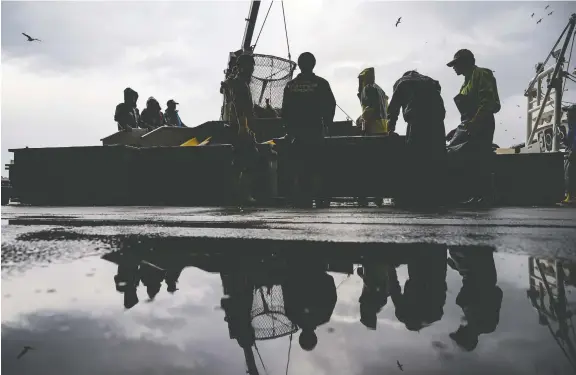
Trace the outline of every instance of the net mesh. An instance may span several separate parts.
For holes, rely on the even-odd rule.
[[[251,316],[252,320],[252,326],[257,340],[261,340],[272,339],[288,335],[297,331],[298,327],[292,323],[285,313],[284,302],[282,288],[280,285],[275,285],[271,286],[263,286],[255,288],[254,291]]]
[[[253,99],[254,105],[264,109],[273,109],[278,115],[282,106],[284,89],[287,83],[292,79],[296,64],[292,61],[275,56],[267,55],[254,54],[255,67],[250,86]]]

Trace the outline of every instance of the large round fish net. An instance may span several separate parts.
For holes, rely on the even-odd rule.
[[[252,322],[252,326],[254,330],[256,340],[263,340],[272,339],[288,335],[297,331],[298,327],[292,323],[285,313],[283,294],[281,285],[273,285],[271,286],[261,286],[254,289],[252,309],[251,314]]]
[[[296,63],[286,59],[269,55],[254,54],[255,67],[250,87],[253,99],[254,105],[263,108],[273,109],[278,113],[282,106],[284,89],[287,83],[293,78],[293,74],[296,67]]]

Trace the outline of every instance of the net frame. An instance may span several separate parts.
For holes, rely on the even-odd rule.
[[[284,91],[285,86],[292,78],[297,65],[294,61],[287,59],[271,55],[259,54],[252,54],[255,62],[254,70],[250,84],[250,88],[254,105],[263,108],[267,107],[266,99],[268,99],[270,105],[275,111],[279,111],[282,107]]]
[[[253,299],[251,315],[251,323],[256,340],[266,340],[273,339],[289,335],[296,332],[298,328],[286,315],[285,311],[282,286],[280,285],[271,285],[267,286],[256,286],[253,291]]]

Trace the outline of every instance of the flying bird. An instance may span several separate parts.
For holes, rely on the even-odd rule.
[[[33,350],[34,348],[30,346],[24,346],[23,350],[20,353],[17,357],[17,359],[19,359],[25,355],[29,350]]]
[[[555,11],[550,11],[552,12],[548,13],[548,16],[552,15],[554,12]]]
[[[541,23],[542,19],[542,18],[538,20],[537,23],[537,24]]]
[[[517,105],[517,107],[520,107],[520,105]]]
[[[399,17],[395,25],[397,27],[401,22],[402,17]]]
[[[397,359],[397,365],[400,370],[403,371],[403,366]]]
[[[41,41],[41,40],[36,38],[32,38],[32,37],[25,33],[23,33],[21,34],[28,38],[28,42],[37,41]]]
[[[548,5],[544,8],[547,9],[548,9],[550,5]]]
[[[531,17],[533,18],[535,14],[536,13],[532,13]]]

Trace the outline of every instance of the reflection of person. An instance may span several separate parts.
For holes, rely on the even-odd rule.
[[[176,268],[171,268],[167,269],[165,278],[165,282],[167,286],[167,291],[172,294],[177,290],[178,290],[177,286],[178,280],[184,268],[183,267],[180,267]]]
[[[154,300],[155,297],[159,292],[161,288],[161,284],[164,279],[165,274],[164,270],[152,265],[147,263],[143,263],[140,267],[140,277],[142,282],[146,287],[147,291],[150,301]]]
[[[442,245],[431,245],[410,255],[407,262],[409,277],[405,284],[402,294],[396,278],[395,285],[391,285],[391,296],[396,309],[396,317],[405,325],[408,330],[417,331],[441,319],[443,315],[443,308],[446,298],[446,247]]]
[[[116,290],[124,295],[124,307],[127,309],[134,307],[139,301],[137,294],[137,288],[140,282],[140,279],[138,271],[138,264],[128,263],[120,263],[118,266],[118,270],[114,278]]]
[[[450,248],[450,265],[459,272],[462,277],[462,287],[456,299],[456,303],[462,308],[467,323],[461,325],[456,332],[450,334],[451,338],[462,348],[468,351],[474,350],[478,343],[479,335],[493,332],[498,324],[503,294],[501,289],[496,285],[497,278],[492,249],[488,248],[471,249],[467,248]]]
[[[358,274],[363,280],[363,286],[362,293],[359,299],[360,307],[361,323],[369,329],[375,330],[377,326],[377,315],[386,304],[389,294],[389,279],[390,275],[396,275],[394,267],[385,263],[373,260],[364,263],[362,267],[358,269]]]
[[[315,333],[315,328],[330,321],[337,299],[336,289],[333,277],[325,272],[323,268],[309,265],[299,266],[297,273],[292,271],[282,286],[285,305],[286,316],[302,330],[299,338],[299,342],[302,349],[309,351],[314,349],[317,343],[317,337]]]

